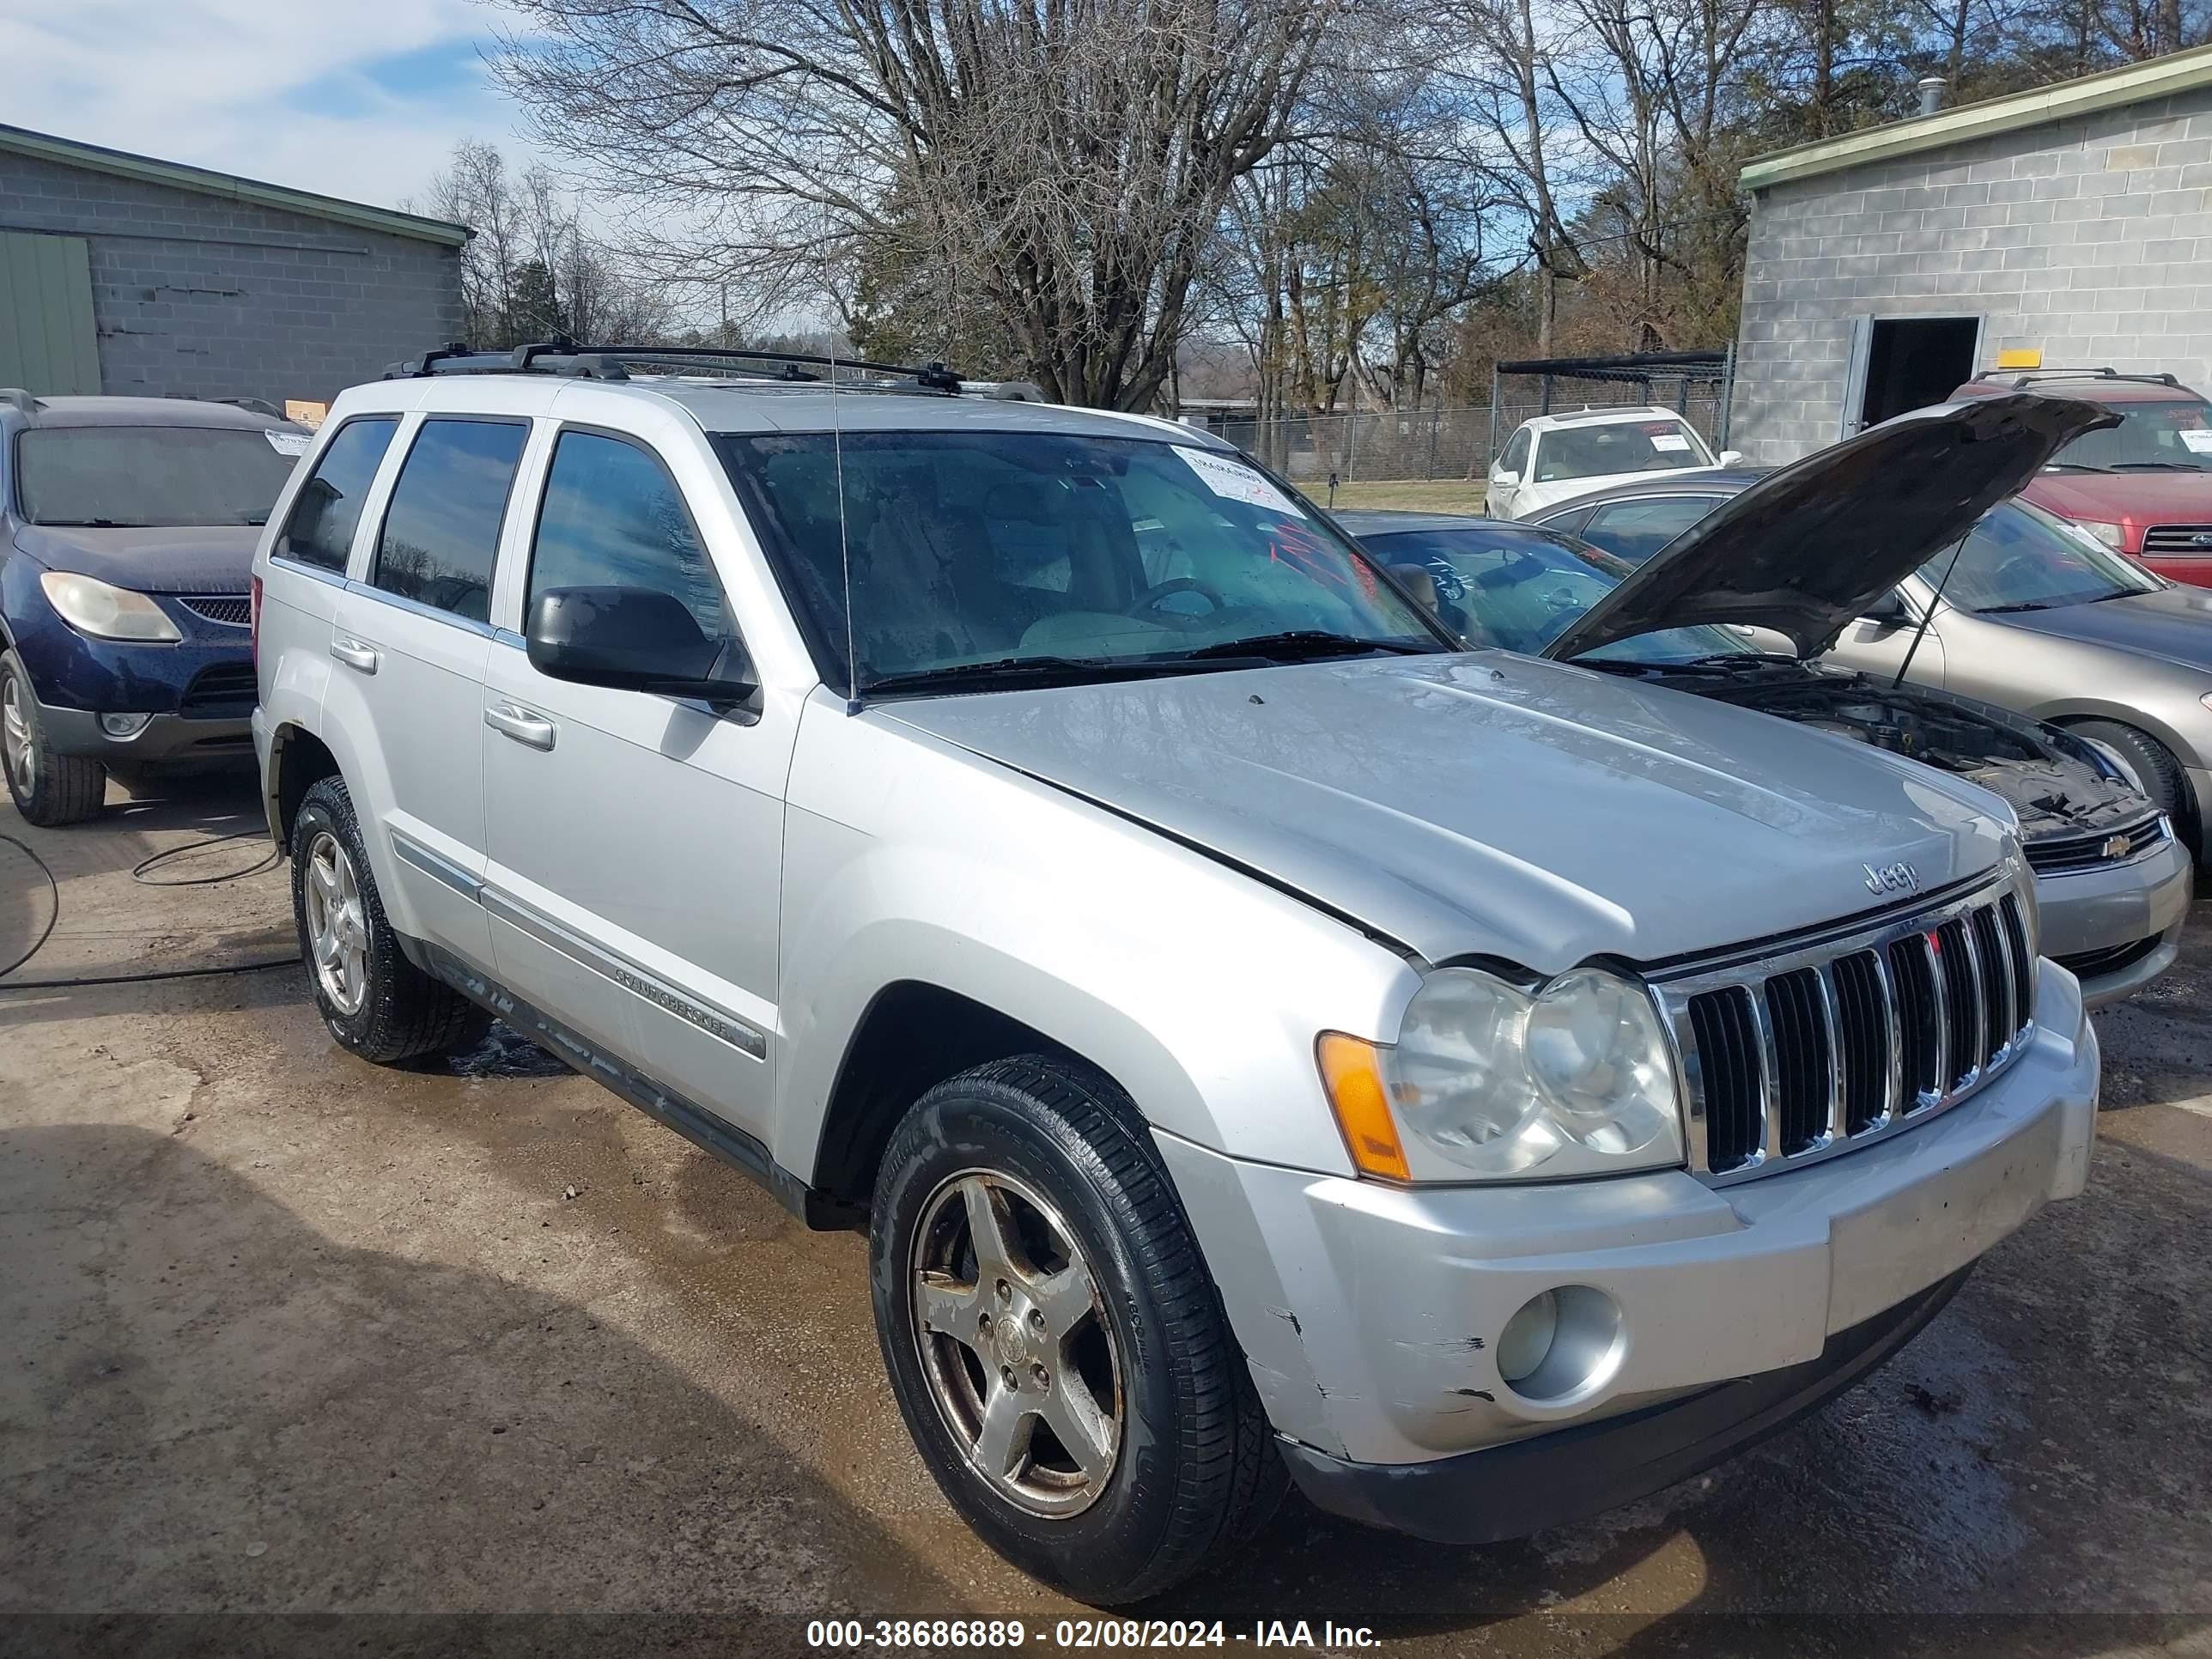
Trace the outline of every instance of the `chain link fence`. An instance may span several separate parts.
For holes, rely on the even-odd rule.
[[[1726,446],[1733,365],[1731,352],[1656,354],[1620,358],[1535,360],[1497,365],[1492,406],[1372,410],[1269,420],[1210,420],[1208,428],[1297,483],[1325,485],[1333,473],[1341,483],[1462,480],[1485,477],[1492,455],[1523,422],[1538,415],[1648,404],[1680,413],[1717,450]]]

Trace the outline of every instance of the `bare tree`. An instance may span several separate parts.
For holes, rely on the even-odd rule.
[[[1022,350],[1024,368],[1052,397],[1131,409],[1150,404],[1171,369],[1196,276],[1235,185],[1278,143],[1321,41],[1347,0],[1062,0],[1022,5],[971,0],[504,0],[521,24],[497,65],[546,140],[588,166],[596,182],[659,216],[669,260],[695,276],[733,283],[760,318],[807,308],[846,316],[864,260],[899,259],[937,274],[951,308],[988,313]]]

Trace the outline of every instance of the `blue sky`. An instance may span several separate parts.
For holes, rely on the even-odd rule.
[[[459,139],[476,137],[501,145],[516,162],[529,159],[517,108],[491,84],[478,50],[489,46],[500,14],[476,0],[29,0],[0,5],[0,62],[9,64],[0,120],[66,137],[388,206],[419,194]]]

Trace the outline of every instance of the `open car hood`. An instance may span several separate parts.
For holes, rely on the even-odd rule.
[[[1808,657],[1827,648],[1854,618],[1934,555],[1963,538],[1989,508],[2021,489],[2062,447],[2083,432],[2117,424],[2119,417],[2094,404],[2018,392],[1918,411],[1889,421],[1778,471],[1722,505],[1660,551],[1562,633],[1545,653],[1560,660],[1649,632],[1700,623],[1761,627],[1785,635]]]

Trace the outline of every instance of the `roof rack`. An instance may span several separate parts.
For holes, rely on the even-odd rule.
[[[829,374],[852,373],[871,378],[860,384],[869,389],[900,390],[905,387],[878,382],[911,382],[915,389],[956,396],[964,389],[961,379],[941,362],[915,368],[855,358],[792,352],[700,347],[584,345],[558,336],[545,341],[520,345],[507,352],[477,352],[463,342],[453,342],[386,368],[383,378],[388,380],[459,374],[541,374],[609,380],[629,380],[626,364],[676,371],[689,364],[721,368],[750,378],[785,383],[820,382]]]
[[[1992,369],[1976,374],[1974,380],[1990,384],[2008,385],[2016,390],[2045,379],[2087,380],[2159,385],[2179,389],[2181,382],[2171,373],[2122,374],[2107,366],[2093,368],[2045,368],[2031,370]]]
[[[33,416],[45,406],[41,400],[22,388],[8,387],[0,389],[0,404],[15,408],[27,417]]]

